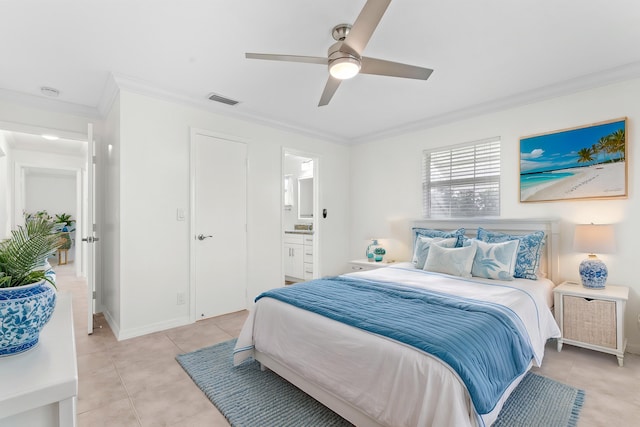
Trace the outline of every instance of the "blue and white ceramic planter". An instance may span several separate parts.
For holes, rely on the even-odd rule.
[[[54,310],[56,301],[56,291],[51,284],[44,281],[25,286],[10,288],[0,288],[0,357],[12,355],[24,352],[36,346],[39,339],[39,334],[43,327],[50,319]]]

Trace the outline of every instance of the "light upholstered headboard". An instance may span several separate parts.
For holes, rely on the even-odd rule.
[[[470,238],[476,238],[478,226],[493,231],[507,233],[513,235],[524,235],[534,231],[543,231],[545,234],[545,243],[541,257],[541,263],[540,270],[550,279],[555,283],[559,283],[560,276],[559,271],[559,219],[531,219],[471,218],[463,219],[431,219],[417,220],[412,222],[412,227],[429,228],[447,231],[454,230],[460,228],[465,228],[465,235]]]

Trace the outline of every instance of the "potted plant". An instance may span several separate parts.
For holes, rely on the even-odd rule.
[[[40,210],[42,211],[38,211],[35,213],[30,213],[24,212],[25,220],[27,223],[32,221],[41,219],[49,221],[53,218],[48,214],[47,210]]]
[[[72,248],[75,232],[75,226],[74,228],[75,221],[70,214],[64,213],[54,215],[56,220],[58,229],[61,231],[60,237],[62,241],[59,249],[68,250]],[[57,261],[60,263],[60,260]]]
[[[27,222],[25,226],[12,231],[10,238],[0,242],[0,356],[14,355],[33,348],[38,342],[40,331],[49,320],[54,310],[56,301],[55,276],[46,259],[53,255],[62,242],[59,233],[55,232],[55,224],[45,218],[36,218]]]
[[[75,221],[70,214],[64,213],[60,213],[62,214],[56,214],[55,217],[56,222],[67,228],[67,230],[62,229],[64,230],[62,231],[71,231],[75,222]]]

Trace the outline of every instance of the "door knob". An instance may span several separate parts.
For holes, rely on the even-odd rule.
[[[211,235],[206,235],[206,236],[202,234],[199,234],[197,237],[197,239],[201,241],[206,239],[209,238],[214,237]]]

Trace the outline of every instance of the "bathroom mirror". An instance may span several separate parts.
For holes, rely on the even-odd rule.
[[[312,176],[307,178],[298,178],[298,215],[299,219],[313,219],[313,180]]]

